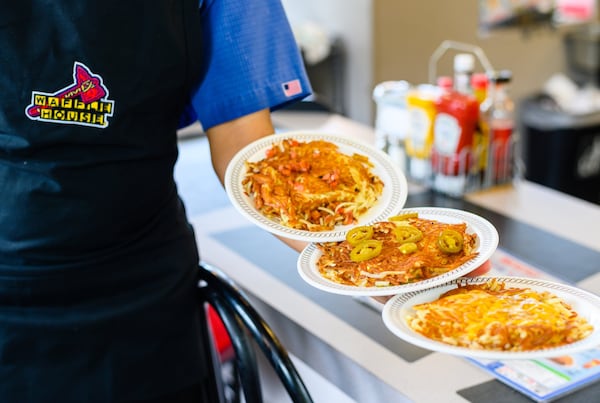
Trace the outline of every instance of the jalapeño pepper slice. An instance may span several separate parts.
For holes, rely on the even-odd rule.
[[[423,233],[417,228],[413,226],[409,225],[400,225],[394,228],[394,233],[397,241],[401,244],[411,242],[415,243],[423,239]]]
[[[405,255],[415,253],[418,249],[418,247],[416,243],[412,242],[406,242],[399,246],[399,249],[401,253]]]
[[[351,250],[350,255],[350,259],[355,262],[359,262],[367,260],[373,258],[377,256],[381,253],[382,247],[382,241],[374,240],[366,240],[359,243]]]
[[[353,246],[354,246],[363,241],[371,239],[373,235],[373,227],[369,226],[358,226],[360,227],[355,227],[348,231],[346,235],[346,240]]]
[[[462,234],[457,231],[450,229],[446,229],[441,232],[438,238],[438,245],[440,249],[444,252],[449,253],[455,253],[460,252],[463,248],[463,239]]]

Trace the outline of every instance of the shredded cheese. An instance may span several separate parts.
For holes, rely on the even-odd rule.
[[[505,284],[493,280],[479,285],[464,285],[447,292],[434,301],[420,304],[413,307],[415,313],[406,318],[408,326],[426,337],[451,345],[476,349],[510,351],[526,351],[550,348],[572,343],[588,336],[593,331],[593,327],[567,304],[558,297],[547,291],[540,292],[527,288],[505,288]]]

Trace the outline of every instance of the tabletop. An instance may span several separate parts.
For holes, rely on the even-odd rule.
[[[433,401],[456,402],[524,402],[531,401],[463,358],[427,351],[403,342],[385,328],[377,306],[360,299],[326,293],[305,284],[296,272],[297,253],[269,234],[251,224],[233,208],[209,166],[205,139],[195,138],[181,141],[180,158],[176,167],[176,179],[199,243],[201,258],[221,268],[246,291],[290,351],[357,402],[426,402]],[[600,207],[529,182],[522,182],[515,185],[496,188],[468,195],[464,198],[451,198],[411,184],[406,206],[435,206],[465,209],[485,217],[497,227],[500,235],[499,248],[517,259],[567,282],[574,283],[595,293],[600,293]],[[373,135],[373,129],[337,115],[319,114],[309,115],[290,112],[274,115],[274,121],[279,130],[317,129],[330,133],[346,134],[369,141]],[[562,399],[575,402],[587,402],[600,392],[600,385],[596,383]]]

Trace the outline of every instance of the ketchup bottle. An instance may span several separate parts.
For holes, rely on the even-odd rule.
[[[469,54],[458,54],[454,61],[455,76],[454,81],[454,89],[441,95],[436,101],[436,115],[434,125],[434,140],[432,154],[432,167],[434,174],[434,188],[443,192],[455,195],[460,195],[464,193],[472,166],[477,163],[473,156],[474,136],[479,117],[479,103],[472,93],[471,78],[474,67],[474,56]]]
[[[437,113],[434,126],[435,136],[433,154],[434,172],[452,176],[468,174],[473,162],[472,157],[473,138],[478,119],[479,110],[477,101],[473,97],[453,91],[440,97],[436,103]]]

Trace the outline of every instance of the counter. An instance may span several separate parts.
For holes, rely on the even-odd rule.
[[[215,178],[209,165],[205,138],[181,141],[180,159],[176,168],[176,178],[199,242],[202,259],[222,269],[250,295],[253,302],[308,376],[316,383],[327,385],[330,393],[338,395],[336,402],[387,402],[526,402],[530,401],[463,358],[427,351],[408,344],[392,335],[383,324],[376,304],[355,298],[325,293],[304,283],[296,272],[297,254],[272,236],[250,223],[233,208]],[[499,229],[501,249],[537,268],[596,293],[600,293],[600,207],[529,182],[522,182],[515,186],[506,186],[471,194],[462,199],[450,198],[411,184],[406,207],[436,206],[466,209],[487,218]],[[279,130],[311,129],[347,135],[369,141],[373,140],[373,129],[337,115],[293,111],[274,114],[274,121]],[[600,393],[600,384],[596,383],[567,397],[563,401],[590,402]],[[332,395],[314,394],[315,402],[328,402]],[[266,394],[271,401],[279,402],[277,396]]]

